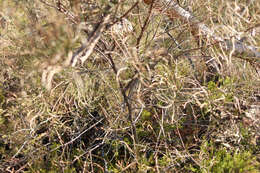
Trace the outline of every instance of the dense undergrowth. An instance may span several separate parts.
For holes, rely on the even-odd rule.
[[[155,13],[150,6],[130,0],[122,1],[101,1],[77,0],[73,1],[31,0],[10,1],[0,0],[0,132],[0,172],[209,172],[228,172],[233,173],[244,172],[257,173],[260,168],[259,132],[260,106],[260,85],[259,58],[250,58],[243,54],[235,55],[230,51],[224,51],[216,45],[208,45],[201,37],[199,41],[191,35],[190,26],[177,18],[172,21],[162,13]],[[201,21],[209,26],[220,36],[227,39],[238,35],[246,43],[256,47],[260,47],[260,2],[241,0],[190,1],[180,0],[180,5],[194,14]],[[64,64],[83,42],[89,38],[106,13],[113,13],[111,23],[107,26],[89,58],[85,62],[72,67]]]

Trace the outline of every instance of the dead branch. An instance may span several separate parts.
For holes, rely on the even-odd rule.
[[[105,14],[107,15],[103,18],[102,22],[99,23],[96,28],[89,37],[82,45],[73,55],[71,61],[71,65],[74,66],[76,65],[78,60],[80,59],[82,64],[83,63],[84,63],[89,56],[90,56],[94,49],[94,48],[98,42],[103,32],[106,28],[107,25],[109,24],[111,16],[111,12],[110,14]]]

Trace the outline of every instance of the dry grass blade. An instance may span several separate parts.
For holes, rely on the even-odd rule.
[[[179,4],[172,0],[159,0],[153,2],[157,5],[155,5],[155,9],[160,11],[168,16],[173,19],[177,18],[183,21],[188,23],[191,27],[191,31],[194,36],[198,38],[201,36],[204,37],[211,39],[215,42],[219,43],[221,47],[225,49],[226,50],[234,51],[241,54],[242,53],[246,53],[247,56],[255,57],[260,58],[260,52],[258,52],[256,47],[250,46],[242,42],[231,38],[228,40],[222,38],[216,35],[209,27],[198,20],[196,18],[192,13],[186,10],[179,5]],[[149,1],[144,0],[145,4],[150,4],[154,1]]]

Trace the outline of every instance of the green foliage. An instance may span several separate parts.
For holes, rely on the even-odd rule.
[[[6,97],[4,97],[2,89],[0,89],[0,106],[2,107],[3,102],[4,104],[5,98]]]
[[[204,158],[201,163],[200,167],[194,167],[190,165],[189,169],[194,172],[214,172],[219,173],[223,172],[232,173],[242,173],[246,172],[255,173],[257,172],[260,165],[257,163],[256,159],[252,154],[250,151],[238,151],[232,152],[223,147],[219,148],[212,143],[205,142],[202,146],[201,151],[205,157]]]
[[[142,115],[141,113],[141,117],[142,121],[148,121],[152,119],[152,113],[146,110],[143,110]]]
[[[171,158],[165,155],[164,156],[160,158],[158,162],[159,162],[159,165],[163,167],[168,165],[172,162]]]

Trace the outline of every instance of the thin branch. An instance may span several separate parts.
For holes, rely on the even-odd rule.
[[[149,13],[144,23],[144,24],[141,29],[141,32],[138,38],[137,39],[137,43],[136,44],[137,50],[139,50],[139,46],[141,39],[143,36],[145,30],[149,22],[150,17],[151,17],[153,6],[155,0],[151,0],[150,8],[149,9]]]
[[[127,12],[118,18],[120,19],[118,19],[114,22],[111,24],[113,25],[117,23],[127,16],[138,4],[139,2],[138,0],[130,9],[126,11]]]
[[[132,108],[129,98],[128,98],[126,93],[126,89],[124,89],[123,84],[119,81],[118,81],[121,93],[123,96],[123,98],[128,110],[128,118],[131,124],[131,127],[134,140],[134,146],[135,148],[135,144],[138,143],[138,138],[136,130],[136,128],[133,118]],[[110,62],[112,68],[115,74],[119,73],[118,72],[118,70],[114,62],[110,53],[108,54],[108,58]],[[112,51],[115,47],[115,44],[114,47],[113,46]],[[134,150],[137,152],[139,152],[136,149]]]
[[[41,0],[39,1],[46,5],[52,8],[54,8],[62,13],[64,13],[69,19],[72,23],[77,24],[79,23],[77,19],[73,13],[65,8],[65,6],[60,2],[57,3],[56,6],[49,3],[43,0]]]

